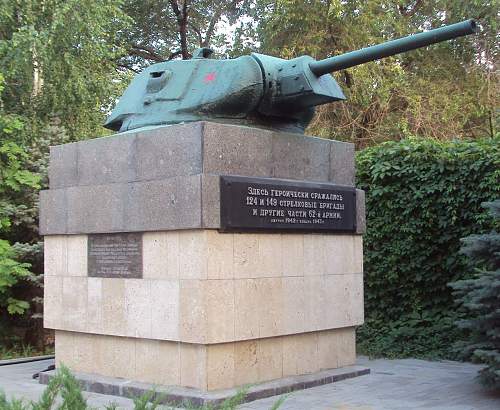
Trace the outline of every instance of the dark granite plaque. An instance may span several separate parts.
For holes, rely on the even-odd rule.
[[[93,277],[118,278],[142,278],[142,233],[114,233],[110,234],[90,234],[88,237],[88,276]]]
[[[319,232],[354,232],[356,228],[356,189],[352,187],[323,183],[317,183],[269,178],[254,178],[234,176],[221,176],[220,186],[221,194],[220,206],[221,212],[221,227],[222,231],[267,230],[283,230]]]

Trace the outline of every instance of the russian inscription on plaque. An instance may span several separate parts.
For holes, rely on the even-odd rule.
[[[354,187],[350,187],[324,183],[316,183],[268,178],[256,178],[233,176],[221,176],[220,184],[221,196],[221,229],[227,231],[256,230],[288,230],[318,232],[330,231],[335,232],[354,232],[356,228],[356,191]]]
[[[88,237],[88,276],[93,277],[118,278],[142,278],[142,233],[114,233],[112,234],[90,234]]]

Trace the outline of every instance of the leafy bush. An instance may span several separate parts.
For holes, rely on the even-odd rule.
[[[408,139],[398,142],[389,142],[361,151],[357,157],[357,186],[366,191],[367,225],[364,248],[365,276],[365,303],[366,321],[359,331],[359,350],[372,356],[450,358],[454,357],[452,345],[463,333],[454,323],[462,314],[454,309],[451,289],[446,285],[450,282],[468,277],[469,273],[463,256],[459,255],[460,239],[488,225],[488,219],[480,206],[482,202],[492,200],[500,196],[500,138],[471,141],[440,142],[421,139]]]
[[[468,331],[468,336],[467,340],[458,344],[461,349],[464,358],[487,364],[486,368],[480,371],[480,379],[486,386],[500,388],[500,234],[499,230],[500,222],[500,199],[491,203],[484,204],[490,211],[495,221],[495,226],[493,231],[487,234],[469,236],[463,239],[463,244],[461,252],[469,258],[475,273],[473,278],[457,281],[451,284],[457,301],[465,310],[465,318],[457,324]]]
[[[13,247],[6,241],[0,239],[0,308],[4,308],[6,307],[9,314],[22,314],[29,307],[29,303],[26,301],[14,298],[11,294],[11,289],[20,279],[31,276],[31,272],[28,270],[29,264],[25,263],[21,263],[15,260],[16,253]]]
[[[9,241],[2,237],[11,229],[13,216],[17,213],[21,213],[25,206],[19,199],[19,193],[22,189],[31,188],[36,189],[40,188],[38,175],[22,167],[28,155],[16,142],[23,128],[23,123],[17,116],[4,113],[2,109],[3,102],[0,98],[0,231],[0,311],[7,309],[8,314],[22,314],[29,306],[28,302],[14,297],[12,289],[22,278],[33,278],[29,270],[30,264],[18,262],[18,252]],[[0,73],[0,96],[3,90],[3,77]]]
[[[17,343],[12,347],[0,346],[0,360],[4,360],[29,357],[45,355],[54,355],[54,347],[45,347],[44,349],[40,350],[33,346],[28,344]]]

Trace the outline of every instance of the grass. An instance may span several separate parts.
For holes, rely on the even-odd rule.
[[[44,355],[49,355],[54,354],[54,348],[46,348],[42,351],[39,350],[30,345],[19,344],[9,348],[4,346],[0,346],[0,360],[14,359],[18,358],[39,356]]]
[[[32,401],[28,402],[17,399],[7,399],[4,393],[0,390],[0,410],[94,410],[94,408],[88,405],[77,380],[66,367],[62,366],[50,381],[39,400],[36,402]],[[151,391],[141,396],[132,398],[134,403],[134,410],[173,410],[179,407],[172,404],[160,404],[162,397]],[[243,402],[246,395],[246,390],[242,389],[236,395],[227,399],[221,404],[216,406],[212,405],[196,406],[186,403],[181,406],[189,410],[234,410]],[[288,396],[282,396],[273,404],[270,410],[277,410]],[[111,401],[105,408],[107,410],[113,410],[117,409],[117,405]]]

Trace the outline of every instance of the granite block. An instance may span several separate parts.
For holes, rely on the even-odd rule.
[[[102,333],[106,326],[103,319],[103,278],[99,278],[89,277],[87,280],[87,332],[96,333]]]
[[[101,289],[101,316],[102,314],[101,329],[109,335],[124,335],[126,327],[125,283],[125,279],[119,278],[106,278],[102,280]]]
[[[125,208],[127,193],[126,184],[111,184],[107,185],[79,186],[67,188],[68,217],[67,228],[67,233],[86,233],[109,232],[123,231],[125,226]]]
[[[63,235],[52,235],[44,237],[44,275],[49,276],[68,276],[68,254],[67,237]]]
[[[68,208],[66,190],[62,189],[52,189],[40,191],[39,202],[39,231],[41,235],[49,235],[63,234],[67,232],[67,210]]]
[[[151,291],[151,281],[140,279],[129,279],[124,282],[125,323],[125,327],[123,330],[126,335],[136,338],[149,339],[152,337],[152,312],[153,308],[151,305],[152,298]]]
[[[201,228],[202,211],[201,202],[201,175],[194,175],[157,181],[87,186],[78,186],[54,190],[42,191],[40,199],[40,231],[42,235],[92,233],[150,231]]]
[[[286,133],[274,133],[272,139],[272,167],[271,176],[277,178],[304,180],[324,182],[329,182],[330,154],[330,147],[332,141],[324,139]]]
[[[63,278],[59,276],[54,276],[44,275],[44,289],[43,312],[43,323],[44,327],[54,329],[62,327],[63,310],[61,304],[63,292]]]
[[[77,168],[78,152],[77,153],[78,143],[70,143],[62,145],[50,147],[50,160],[48,169],[49,183],[49,188],[54,189],[76,185],[78,181],[78,172]]]
[[[172,178],[160,181],[140,182],[128,184],[127,204],[125,213],[126,217],[126,231],[146,231],[176,229],[196,228],[201,226],[201,179],[200,175]]]
[[[150,302],[153,307],[151,309],[151,325],[152,323],[151,335],[153,339],[170,340],[179,340],[179,281],[171,280],[155,280],[151,282],[151,297]]]
[[[87,270],[88,272],[87,264],[88,248],[87,239],[87,235],[72,235],[66,237],[67,243],[67,274],[70,276],[87,276]]]
[[[91,140],[83,141],[78,143],[78,185],[96,185],[130,181],[135,180],[136,171],[135,144],[136,134],[132,133],[128,134],[118,135]]]
[[[182,175],[205,174],[244,175],[318,181],[333,181],[340,184],[352,185],[354,181],[354,148],[353,144],[288,133],[280,133],[249,127],[207,122],[155,127],[134,133],[125,133],[51,148],[51,162],[50,166],[51,188],[119,182],[130,182],[162,179]]]
[[[180,346],[180,384],[189,388],[195,388],[203,391],[207,389],[207,364],[206,357],[207,347],[206,345],[183,343]]]
[[[207,174],[228,175],[242,175],[260,177],[267,177],[272,175],[272,132],[264,130],[247,127],[216,124],[214,123],[204,122],[203,149],[203,173]]]
[[[202,228],[220,229],[220,175],[210,175],[202,174],[201,178],[202,190],[201,194],[202,214]]]
[[[260,308],[255,306],[256,303],[259,299],[260,294],[259,293],[260,289],[256,279],[245,279],[235,281],[234,286],[235,301],[234,302],[235,311],[234,315],[235,331],[235,339],[239,340],[250,339],[255,339],[259,337]]]
[[[168,232],[147,232],[143,234],[142,244],[143,248],[143,278],[152,279],[150,278],[160,279],[164,279],[168,277],[168,266],[170,262],[168,259]]]
[[[206,232],[202,230],[197,230],[193,231],[187,231],[179,232],[179,279],[198,279],[202,280],[207,278],[207,257],[206,236]]]
[[[234,295],[234,280],[208,280],[204,282],[204,300],[207,324],[206,329],[208,343],[217,343],[235,340],[235,318]]]
[[[127,133],[51,148],[51,190],[40,193],[40,231],[43,235],[73,233],[122,232],[169,230],[199,228],[220,229],[220,175],[240,175],[329,182],[345,185],[354,184],[354,148],[352,144],[317,138],[239,126],[206,122],[152,128],[133,133]],[[357,233],[361,234],[365,231],[364,193],[358,189],[358,223]]]
[[[358,189],[356,189],[356,218],[357,216],[356,224],[356,234],[364,234],[366,231],[366,206],[365,191]]]
[[[258,380],[259,373],[258,352],[258,348],[259,340],[250,340],[239,342],[234,344],[233,348],[234,362],[234,385],[246,385],[254,383]]]
[[[306,264],[307,263],[304,259],[304,235],[284,234],[282,236],[282,256],[283,276],[303,276],[305,272]]]
[[[65,329],[82,332],[86,330],[87,322],[87,278],[83,277],[67,277],[63,277],[62,292],[62,324]]]
[[[220,406],[222,402],[233,397],[239,392],[239,388],[231,388],[206,392],[206,387],[202,388],[198,387],[163,386],[150,383],[143,383],[116,377],[109,377],[86,373],[78,371],[74,373],[75,377],[81,385],[84,391],[118,396],[130,398],[148,394],[152,391],[156,392],[151,399],[169,406],[176,405],[184,406],[187,402],[192,406],[200,407],[205,406],[211,408]],[[299,390],[340,381],[364,375],[370,374],[370,369],[355,365],[342,368],[316,372],[314,374],[281,378],[276,380],[259,383],[249,387],[243,399],[243,404],[256,400],[272,396],[284,394]],[[39,377],[39,384],[48,384],[56,374],[55,370],[40,372]]]
[[[234,279],[234,274],[233,268],[234,266],[234,235],[228,235],[222,234],[214,230],[206,230],[206,244],[207,248],[206,252],[207,275],[207,279]]]
[[[234,345],[230,344],[216,344],[208,346],[206,359],[207,361],[207,390],[212,390],[230,388],[234,387],[235,367]]]
[[[203,344],[207,344],[207,314],[205,302],[204,285],[204,281],[198,280],[181,280],[179,290],[179,336],[181,341],[189,343]]]
[[[354,148],[355,144],[337,141],[331,141],[330,150],[330,182],[337,184],[354,186],[355,178]]]
[[[146,180],[155,180],[168,178],[177,176],[192,175],[201,173],[202,165],[201,151],[202,145],[202,123],[188,124],[165,127],[160,127],[138,133],[137,138],[137,180],[141,181]]]

